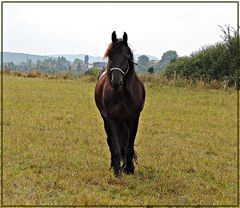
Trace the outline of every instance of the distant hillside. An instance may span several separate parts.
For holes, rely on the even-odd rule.
[[[15,64],[19,64],[23,62],[27,62],[26,61],[31,59],[33,63],[36,63],[38,59],[39,60],[43,60],[49,58],[49,56],[34,55],[30,54],[20,53],[4,52],[3,53],[3,63],[13,62]]]
[[[45,56],[40,55],[36,55],[21,53],[7,52],[3,52],[3,63],[7,63],[12,62],[15,64],[21,64],[21,63],[31,59],[32,62],[35,63],[39,60],[43,61],[45,59],[51,58],[56,58],[60,56],[62,56],[66,58],[67,60],[72,62],[77,58],[84,60],[84,58],[86,54],[75,54],[77,55],[71,54],[56,54]],[[94,56],[88,55],[89,57],[89,63],[98,62],[102,62],[107,60],[102,59],[104,58],[99,56]],[[147,55],[148,56],[150,60],[159,60],[159,59],[153,56]],[[134,60],[137,61],[138,57],[142,55],[143,54],[134,54]]]

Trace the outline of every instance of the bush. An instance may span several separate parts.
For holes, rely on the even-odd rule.
[[[208,83],[212,82],[213,80],[217,81],[221,81],[228,80],[228,85],[234,85],[236,80],[236,72],[239,65],[239,48],[238,41],[236,41],[238,37],[235,33],[234,37],[228,36],[229,42],[227,42],[227,39],[223,42],[213,45],[204,47],[198,51],[193,53],[189,56],[179,58],[169,64],[165,69],[164,74],[167,78],[175,80],[176,76],[182,78],[191,79],[194,81],[198,80],[202,80]]]
[[[182,57],[171,63],[166,67],[165,74],[168,78],[173,78],[175,72],[179,76],[183,78],[192,79],[194,80],[199,79],[204,79],[205,81],[216,80],[222,80],[226,77],[230,78],[234,74],[231,70],[231,61],[230,63],[231,58],[230,54],[225,44],[221,43],[216,44],[216,45],[203,48],[199,51],[194,53],[189,57]]]
[[[35,70],[33,70],[29,72],[26,76],[30,78],[36,78],[39,77],[37,78],[44,77],[44,74],[42,72]]]
[[[85,75],[89,75],[93,77],[92,79],[96,80],[100,73],[100,69],[96,67],[94,67],[85,72]]]

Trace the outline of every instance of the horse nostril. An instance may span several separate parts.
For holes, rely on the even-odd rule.
[[[123,85],[123,82],[121,81],[117,82],[111,82],[111,83],[113,87],[113,88],[117,89]]]

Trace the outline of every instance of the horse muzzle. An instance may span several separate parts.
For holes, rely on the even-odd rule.
[[[123,83],[123,81],[119,81],[117,82],[115,81],[111,81],[111,84],[115,92],[116,91],[120,91],[122,87]]]

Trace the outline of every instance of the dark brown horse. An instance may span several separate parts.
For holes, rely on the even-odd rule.
[[[122,171],[128,174],[134,174],[134,160],[137,158],[134,150],[134,142],[137,131],[140,113],[143,109],[145,97],[145,90],[143,85],[137,76],[134,69],[133,54],[127,43],[127,35],[124,31],[123,39],[117,39],[115,31],[112,34],[112,41],[105,53],[105,57],[108,57],[108,62],[106,71],[100,76],[95,89],[95,101],[103,119],[105,129],[107,136],[107,140],[111,154],[111,167],[113,167],[114,173],[117,176],[121,175]],[[122,167],[121,165],[121,161],[123,161]]]

